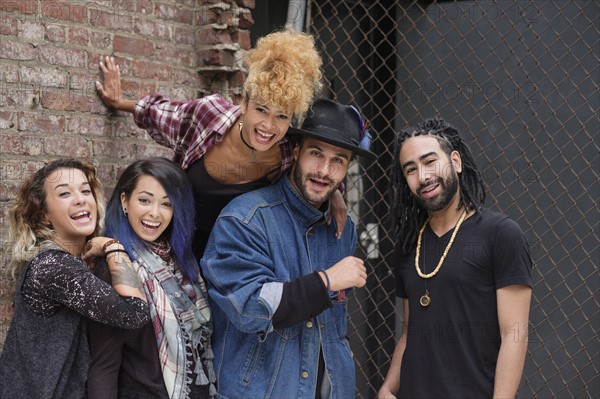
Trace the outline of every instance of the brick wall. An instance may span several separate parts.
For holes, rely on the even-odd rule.
[[[109,195],[121,170],[133,160],[150,156],[171,156],[171,151],[154,144],[144,132],[135,126],[129,114],[109,112],[96,97],[94,82],[99,79],[98,62],[105,55],[113,55],[122,69],[125,96],[135,99],[154,92],[161,92],[174,99],[185,100],[218,92],[238,102],[243,75],[240,54],[251,46],[249,29],[253,23],[251,12],[255,0],[0,0],[0,293],[0,348],[3,342],[12,316],[14,281],[6,275],[7,228],[6,215],[9,203],[23,180],[47,161],[65,156],[89,159],[96,167]]]

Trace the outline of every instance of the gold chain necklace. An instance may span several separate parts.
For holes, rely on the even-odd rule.
[[[419,277],[426,279],[432,278],[434,276],[438,273],[452,245],[461,225],[465,220],[468,212],[464,210],[456,224],[453,232],[449,241],[435,269],[431,273],[425,274],[421,271],[419,264],[422,239],[424,231],[431,218],[428,218],[422,227],[419,232],[418,237],[415,259],[415,268]],[[420,304],[424,307],[429,306],[431,301],[427,287],[426,292],[420,299]]]

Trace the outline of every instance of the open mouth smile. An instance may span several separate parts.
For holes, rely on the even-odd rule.
[[[159,222],[154,222],[143,220],[141,222],[142,226],[146,228],[146,229],[153,230],[158,229],[158,227],[162,224]]]
[[[276,136],[275,134],[270,134],[265,132],[258,129],[254,129],[255,135],[255,139],[258,143],[263,144],[270,144]]]
[[[76,221],[88,221],[92,219],[91,217],[91,213],[88,211],[82,211],[75,213],[76,214],[70,216],[71,218],[72,219]]]

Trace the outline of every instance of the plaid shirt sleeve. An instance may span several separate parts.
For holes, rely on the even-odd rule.
[[[217,94],[187,102],[171,101],[158,93],[141,99],[135,106],[134,119],[138,127],[145,129],[148,133],[157,143],[170,148],[174,150],[174,161],[186,169],[195,161],[204,155],[206,151],[221,140],[225,134],[241,114],[240,107],[230,103]]]
[[[279,143],[279,146],[281,154],[281,165],[279,173],[278,178],[282,176],[290,169],[294,162],[293,155],[293,148],[290,142],[284,137]]]

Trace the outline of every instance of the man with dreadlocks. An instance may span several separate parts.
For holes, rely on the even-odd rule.
[[[394,232],[398,243],[399,258],[397,268],[397,296],[403,298],[403,335],[396,346],[387,375],[377,398],[515,398],[522,374],[527,346],[527,331],[531,293],[531,261],[528,245],[519,226],[507,216],[483,207],[485,196],[484,186],[469,149],[456,130],[442,120],[434,119],[420,123],[417,127],[402,131],[396,137],[392,171],[393,217]]]

